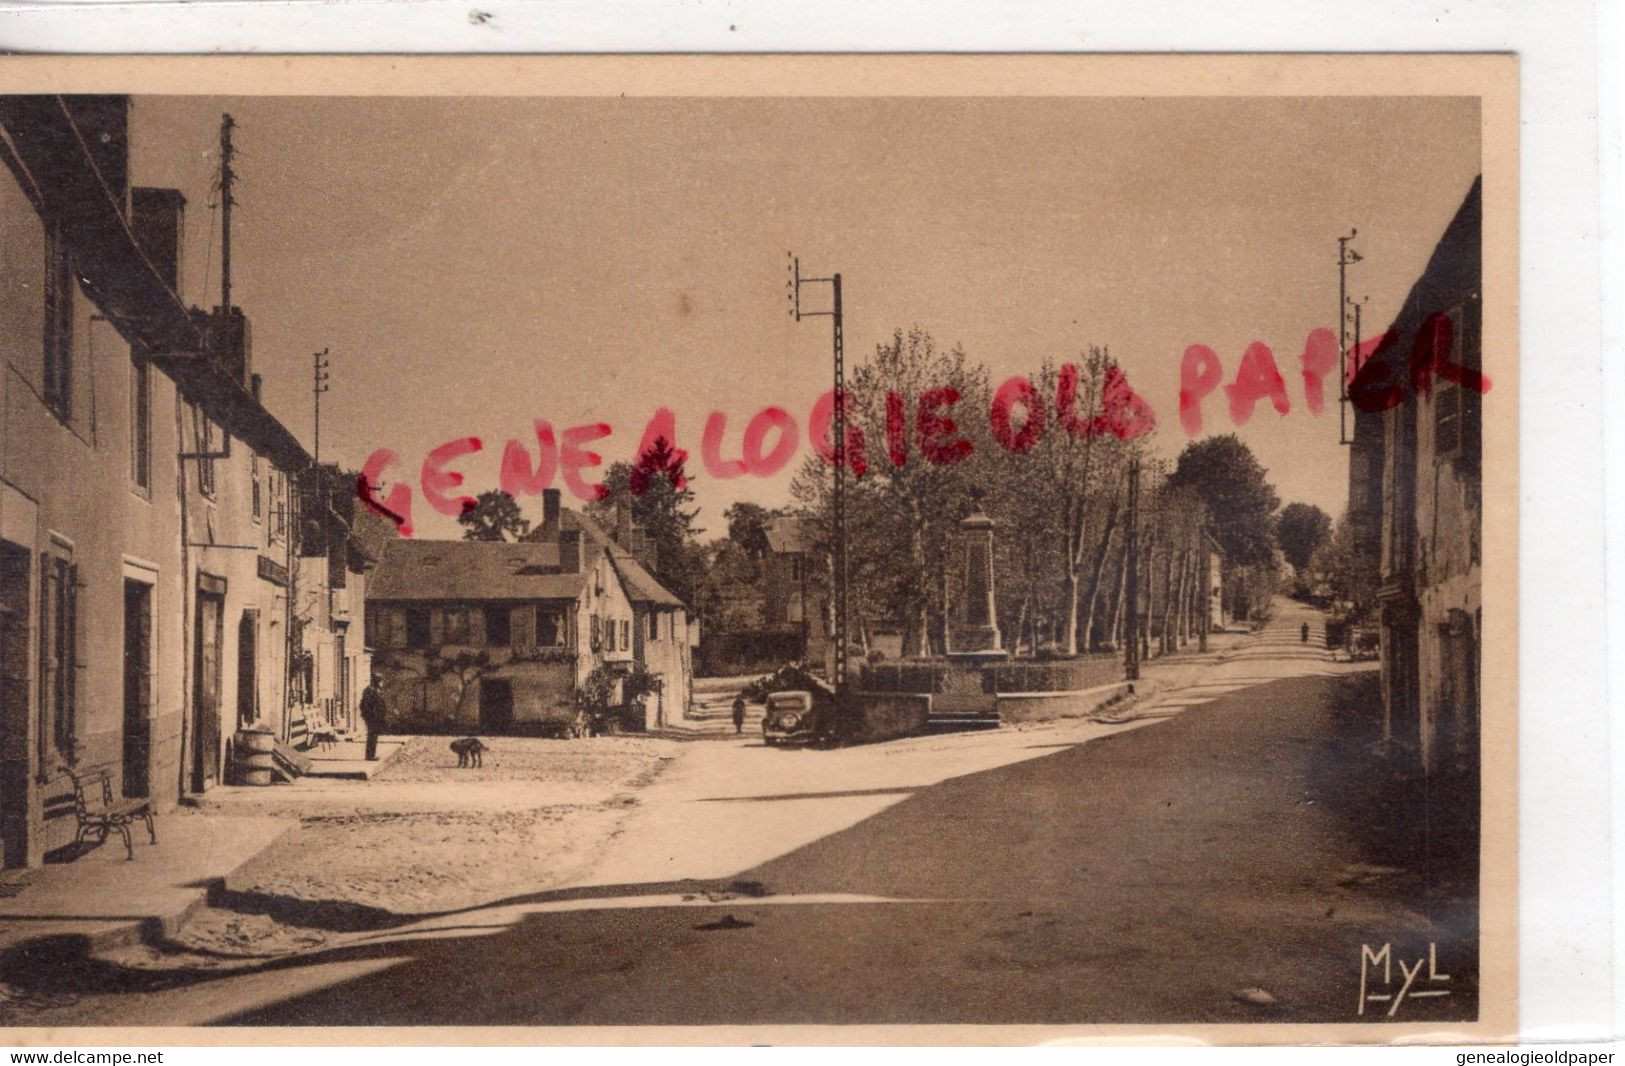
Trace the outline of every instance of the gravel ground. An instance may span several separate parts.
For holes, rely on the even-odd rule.
[[[671,753],[671,742],[633,735],[563,740],[503,737],[481,739],[489,746],[480,768],[457,768],[457,757],[448,747],[454,738],[416,735],[373,780],[379,782],[467,782],[529,780],[614,787],[634,786],[662,757]]]
[[[636,791],[651,781],[675,754],[674,742],[642,737],[611,737],[564,741],[527,738],[494,738],[481,768],[459,769],[444,737],[415,737],[370,783],[329,783],[313,796],[265,788],[221,811],[265,813],[281,808],[300,817],[300,826],[231,876],[225,906],[199,910],[171,943],[159,947],[137,946],[109,954],[109,959],[137,969],[230,968],[323,946],[424,915],[478,907],[559,887],[586,873],[637,802]],[[450,797],[456,800],[442,809],[424,809]]]

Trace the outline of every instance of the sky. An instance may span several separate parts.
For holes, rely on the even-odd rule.
[[[1306,411],[1298,363],[1310,330],[1338,326],[1337,238],[1358,228],[1350,294],[1363,299],[1367,336],[1393,318],[1480,169],[1476,98],[427,98],[138,96],[131,114],[133,181],[180,189],[188,198],[183,297],[203,307],[219,303],[219,214],[211,208],[221,112],[236,119],[233,299],[249,315],[265,404],[308,444],[312,441],[311,353],[329,349],[332,381],[322,400],[321,458],[357,469],[376,448],[396,450],[402,463],[385,476],[412,484],[417,536],[456,537],[461,528],[423,503],[416,471],[429,451],[453,438],[480,437],[485,450],[454,462],[469,495],[497,486],[502,445],[512,437],[535,447],[533,424],[609,423],[613,435],[592,446],[608,462],[632,459],[653,410],[673,409],[707,537],[726,531],[721,512],[736,499],[783,506],[795,462],[775,478],[714,479],[700,465],[700,433],[712,410],[729,416],[723,456],[736,456],[745,422],[770,403],[793,414],[806,452],[809,408],[829,386],[829,320],[786,316],[786,251],[798,254],[805,274],[842,273],[847,360],[861,361],[896,330],[918,326],[989,366],[994,382],[1104,345],[1158,415],[1157,450],[1171,459],[1188,440],[1178,415],[1179,364],[1187,345],[1211,345],[1230,381],[1249,343],[1269,345],[1286,380],[1292,410],[1281,416],[1265,401],[1237,428],[1219,392],[1204,404],[1204,433],[1237,432],[1263,463],[1282,500],[1315,503],[1336,517],[1346,502],[1347,461],[1333,401],[1319,417]]]

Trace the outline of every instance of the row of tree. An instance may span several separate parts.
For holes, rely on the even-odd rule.
[[[1209,438],[1187,445],[1173,468],[1150,458],[1152,435],[1092,431],[1107,414],[1118,373],[1108,350],[1092,347],[1070,366],[1046,362],[1029,380],[1026,420],[1068,412],[1070,426],[1051,425],[1013,450],[981,413],[991,409],[994,392],[988,371],[957,346],[944,349],[925,331],[898,332],[851,373],[851,417],[872,440],[887,440],[888,413],[914,410],[927,391],[951,388],[958,397],[955,432],[971,445],[955,463],[934,462],[890,437],[889,449],[907,454],[876,456],[861,477],[847,479],[850,628],[861,651],[867,651],[876,627],[896,626],[905,657],[944,652],[962,579],[959,522],[974,509],[995,520],[995,574],[1004,642],[1017,652],[1072,654],[1124,644],[1131,522],[1138,570],[1141,640],[1171,648],[1189,638],[1210,601],[1199,567],[1215,548],[1238,581],[1237,599],[1260,603],[1275,568],[1273,518],[1279,500],[1249,449],[1235,436]],[[819,547],[827,560],[834,472],[824,457],[808,456],[791,489],[794,501],[824,536]],[[1130,514],[1130,478],[1139,471],[1138,507]]]
[[[896,629],[905,657],[944,652],[963,575],[960,521],[976,509],[995,521],[995,572],[1005,644],[1018,653],[1068,655],[1124,646],[1130,571],[1137,573],[1140,638],[1145,647],[1176,648],[1195,635],[1213,594],[1208,579],[1216,556],[1224,574],[1223,603],[1234,617],[1245,618],[1268,603],[1285,558],[1302,580],[1331,549],[1330,519],[1317,508],[1295,503],[1276,515],[1280,500],[1250,449],[1232,434],[1187,443],[1173,464],[1152,457],[1153,434],[1099,432],[1121,379],[1108,350],[1092,346],[1070,365],[1045,362],[1033,375],[1001,443],[988,417],[995,391],[988,370],[958,346],[942,348],[928,332],[899,331],[850,372],[848,418],[865,433],[869,455],[864,474],[847,478],[849,631],[862,654],[869,652],[880,629]],[[774,511],[744,502],[725,511],[727,535],[701,545],[691,474],[682,455],[662,439],[635,464],[617,463],[606,470],[604,498],[586,509],[609,529],[623,512],[652,540],[655,576],[718,630],[748,624],[730,615],[730,593],[758,580],[767,551],[766,522],[782,513],[805,517],[813,534],[812,593],[830,603],[833,466],[822,456],[809,453],[792,484],[792,506]],[[956,423],[940,436],[969,442],[956,462],[923,456],[921,445],[896,433],[898,411],[915,412],[923,396],[946,388],[959,398],[942,414]],[[471,538],[517,537],[527,526],[512,499],[482,499],[464,520]],[[1022,435],[1035,417],[1052,421],[1045,432]]]

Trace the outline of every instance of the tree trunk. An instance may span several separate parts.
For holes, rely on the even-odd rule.
[[[1156,577],[1154,566],[1157,539],[1155,525],[1149,532],[1144,553],[1144,564],[1141,570],[1145,587],[1145,610],[1140,616],[1140,635],[1142,650],[1142,661],[1150,659],[1150,641],[1152,621],[1156,607]]]
[[[1191,549],[1187,548],[1180,552],[1180,617],[1178,617],[1178,634],[1181,649],[1191,641],[1191,568]]]
[[[1112,642],[1118,650],[1126,647],[1123,638],[1123,626],[1128,566],[1128,558],[1125,544],[1124,550],[1119,553],[1118,574],[1114,602],[1111,635]]]
[[[1077,631],[1079,616],[1079,601],[1080,577],[1077,566],[1069,565],[1066,577],[1066,607],[1064,637],[1064,646],[1067,655],[1076,655],[1078,651]]]
[[[1159,643],[1164,655],[1175,650],[1172,628],[1175,616],[1175,598],[1174,575],[1176,554],[1171,543],[1168,547],[1164,569],[1164,592],[1162,608],[1162,630]]]
[[[1119,498],[1114,490],[1111,506],[1108,512],[1105,525],[1092,566],[1088,590],[1085,600],[1086,608],[1084,613],[1083,638],[1086,650],[1093,650],[1095,645],[1093,629],[1099,592],[1119,513]]]

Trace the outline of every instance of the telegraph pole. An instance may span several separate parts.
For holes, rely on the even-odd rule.
[[[323,553],[322,565],[327,571],[322,586],[326,591],[329,618],[333,608],[333,594],[331,564],[332,549],[329,538],[330,487],[320,463],[320,397],[329,389],[329,350],[325,347],[313,355],[313,385],[314,415],[312,485],[314,502],[320,509],[315,517],[320,524]]]
[[[1350,321],[1349,300],[1347,293],[1347,268],[1363,259],[1349,244],[1357,235],[1357,229],[1351,228],[1349,235],[1338,238],[1339,304],[1339,404],[1340,444],[1351,444],[1354,438],[1347,423],[1348,395],[1348,359],[1349,355],[1348,330]],[[1354,346],[1358,349],[1358,338]]]
[[[232,307],[231,290],[231,220],[233,203],[232,188],[235,176],[231,163],[234,156],[232,134],[235,124],[233,117],[227,113],[222,116],[220,131],[220,150],[219,179],[221,199],[222,243],[221,278],[221,297],[222,311],[229,315]]]
[[[1124,594],[1125,680],[1134,681],[1140,678],[1138,550],[1139,491],[1140,481],[1140,462],[1137,456],[1131,460],[1128,478],[1127,503],[1127,522],[1125,530],[1125,564],[1127,568]]]
[[[315,465],[320,466],[320,396],[328,391],[329,373],[329,350],[325,348],[313,355],[313,363],[314,434],[313,447]]]
[[[832,361],[834,398],[832,427],[834,458],[833,505],[833,585],[834,617],[833,621],[835,650],[831,682],[835,688],[838,707],[844,708],[847,675],[848,573],[846,515],[846,413],[844,379],[844,345],[841,274],[835,273],[828,277],[802,277],[799,271],[799,258],[787,252],[789,277],[787,285],[791,317],[798,322],[807,317],[829,317],[832,321]],[[831,302],[828,310],[803,310],[801,298],[802,286],[825,283],[830,286]]]

